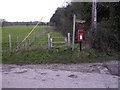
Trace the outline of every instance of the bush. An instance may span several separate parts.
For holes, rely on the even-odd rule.
[[[120,47],[120,42],[118,34],[116,31],[117,30],[112,28],[114,27],[110,24],[113,24],[109,22],[111,21],[104,21],[98,24],[98,26],[96,36],[96,41],[95,39],[96,47],[95,45],[96,49],[98,49],[104,51],[110,51],[110,49],[113,49],[120,50],[119,45]]]

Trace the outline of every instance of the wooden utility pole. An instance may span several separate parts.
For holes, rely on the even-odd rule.
[[[75,36],[75,25],[76,15],[74,13],[73,20],[73,36],[72,40],[73,38],[72,43],[72,52],[74,50],[74,46]]]
[[[92,29],[91,27],[92,31],[92,48],[96,47],[95,46],[95,40],[96,36],[97,24],[97,0],[93,0],[92,5]]]

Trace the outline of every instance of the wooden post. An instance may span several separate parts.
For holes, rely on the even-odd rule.
[[[95,40],[97,27],[97,8],[95,7],[97,7],[96,3],[97,5],[96,0],[93,0],[92,5],[92,40],[91,45],[92,43],[92,48],[96,47],[95,46]]]
[[[73,20],[73,36],[72,40],[73,38],[72,43],[72,52],[74,50],[74,46],[75,36],[75,23],[76,17],[74,13]]]
[[[17,35],[17,49],[19,49],[19,35]]]
[[[51,46],[50,39],[50,33],[48,33],[48,48],[49,50]]]
[[[9,48],[11,52],[12,50],[12,43],[11,34],[9,34]]]
[[[50,38],[50,47],[53,47],[53,40],[52,42],[53,38]]]
[[[68,33],[68,47],[70,47],[70,33]]]
[[[67,47],[68,45],[67,37],[64,38],[66,45]]]

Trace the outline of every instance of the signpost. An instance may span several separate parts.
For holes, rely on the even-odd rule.
[[[73,34],[72,47],[72,52],[74,50],[74,46],[75,36],[75,25],[76,15],[74,13],[73,20]]]
[[[84,20],[76,19],[76,15],[74,13],[73,18],[73,36],[72,40],[73,38],[72,43],[72,52],[74,50],[74,46],[75,36],[75,23],[85,23],[87,21]]]

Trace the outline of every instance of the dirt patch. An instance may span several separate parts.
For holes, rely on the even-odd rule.
[[[2,65],[2,71],[1,71],[3,76],[2,78],[3,88],[109,88],[116,88],[120,86],[119,84],[120,78],[119,76],[113,75],[112,75],[110,71],[107,67],[106,65],[110,65],[110,64],[108,64],[112,62],[108,62],[104,63],[94,63],[76,64],[50,64],[24,65],[10,65],[6,64]],[[115,66],[117,63],[116,64],[112,64],[111,65]]]
[[[56,71],[62,70],[67,71],[81,72],[86,73],[95,73],[106,74],[119,75],[119,69],[118,71],[119,66],[118,66],[119,64],[117,63],[120,63],[120,61],[109,61],[111,62],[97,63],[92,63],[76,64],[45,64],[29,65],[21,65],[23,66],[17,65],[10,65],[4,64],[2,68],[3,73],[4,72],[8,72],[17,67],[25,70],[22,72],[26,71],[24,72],[28,71],[24,69],[34,69],[36,71],[39,69],[48,69]],[[44,73],[40,73],[43,75],[47,74],[45,71]]]

